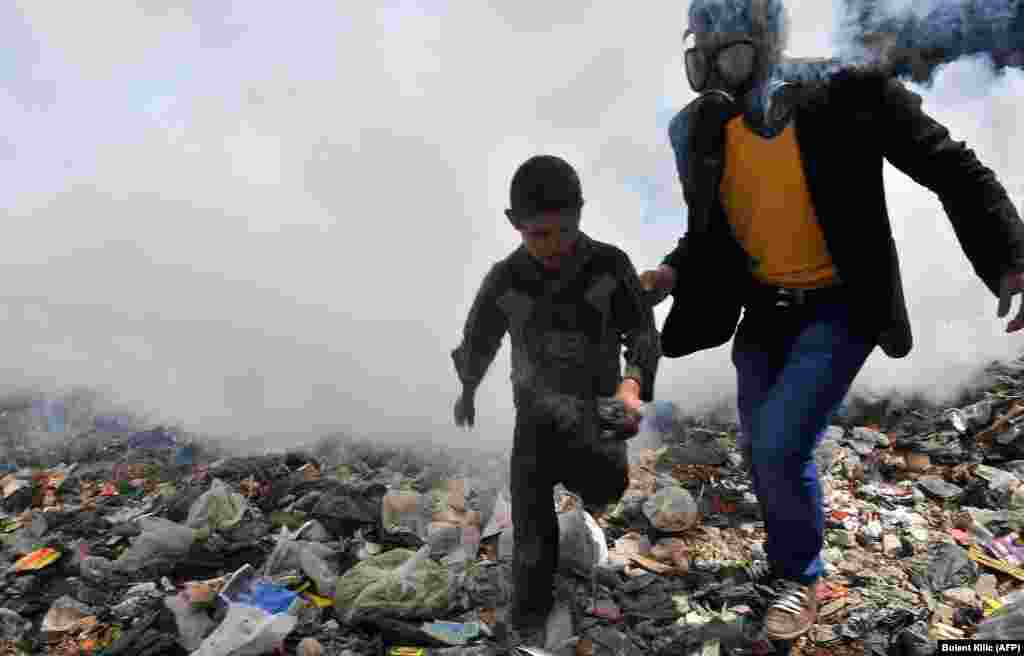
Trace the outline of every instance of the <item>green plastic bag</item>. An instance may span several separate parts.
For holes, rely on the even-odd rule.
[[[452,604],[452,579],[447,568],[429,558],[430,548],[428,544],[416,552],[404,549],[394,549],[359,563],[339,578],[335,592],[335,606],[338,617],[347,623],[354,624],[368,617],[384,617],[392,619],[432,619],[444,615]]]

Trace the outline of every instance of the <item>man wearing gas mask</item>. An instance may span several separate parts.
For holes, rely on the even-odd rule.
[[[778,592],[764,619],[768,637],[783,640],[799,637],[815,623],[817,612],[816,583],[822,574],[823,499],[812,453],[869,354],[878,346],[890,357],[905,357],[911,349],[912,337],[883,189],[883,158],[938,195],[963,249],[980,278],[999,299],[998,317],[1007,316],[1012,298],[1024,288],[1024,226],[1001,184],[962,142],[953,141],[945,128],[922,111],[921,100],[879,66],[850,66],[790,76],[782,56],[787,36],[787,17],[780,0],[692,0],[684,63],[690,84],[701,95],[674,118],[669,130],[688,213],[686,234],[658,268],[644,273],[641,280],[659,302],[671,293],[674,302],[662,330],[663,355],[677,358],[733,340],[743,446],[765,522],[767,567],[751,574],[770,578]],[[1024,305],[1006,330],[1024,328]]]

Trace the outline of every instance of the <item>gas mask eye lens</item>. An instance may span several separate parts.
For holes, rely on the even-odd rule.
[[[738,86],[746,82],[753,73],[754,64],[756,53],[754,46],[749,43],[736,43],[724,48],[718,53],[717,62],[718,71],[729,86]]]
[[[744,86],[754,74],[757,56],[756,46],[751,41],[739,41],[722,45],[717,48],[698,48],[694,46],[686,49],[684,55],[685,71],[691,87],[698,92],[704,92],[709,85],[731,89],[736,89]]]
[[[708,69],[705,56],[701,51],[694,49],[690,49],[686,51],[684,59],[686,72],[689,83],[694,90],[702,91],[707,82]]]

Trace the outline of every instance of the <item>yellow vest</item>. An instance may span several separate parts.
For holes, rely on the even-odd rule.
[[[827,286],[835,282],[836,273],[808,191],[794,128],[792,122],[775,139],[766,139],[749,130],[742,115],[728,122],[726,129],[725,164],[720,190],[722,202],[729,222],[739,243],[754,262],[754,277],[766,284],[796,288],[815,288]]]

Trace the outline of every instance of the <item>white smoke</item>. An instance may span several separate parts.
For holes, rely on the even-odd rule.
[[[9,387],[97,387],[122,404],[152,412],[153,421],[180,421],[189,429],[288,440],[338,429],[373,438],[507,446],[513,417],[506,342],[477,399],[477,430],[465,434],[452,426],[451,407],[458,388],[449,356],[476,288],[489,266],[518,245],[503,216],[509,179],[518,164],[537,152],[559,153],[579,169],[585,192],[584,231],[627,250],[639,270],[657,264],[683,232],[686,217],[665,130],[672,115],[693,97],[683,74],[680,42],[686,7],[677,2],[601,3],[572,0],[542,6],[506,0],[484,3],[397,0],[385,3],[182,3],[114,2],[99,12],[91,4],[9,3],[0,8],[0,33],[13,56],[0,87],[2,202],[8,232],[0,268],[0,377]],[[873,356],[862,383],[951,389],[976,361],[1014,353],[1018,338],[1002,335],[993,300],[972,276],[933,196],[889,170],[889,197],[918,344],[912,356],[898,363]],[[939,73],[934,88],[922,91],[927,109],[969,143],[1019,198],[1021,182],[1010,154],[1022,150],[1015,100],[1022,92],[1018,71],[996,77],[979,62],[960,62]],[[735,393],[727,347],[681,360],[662,361],[658,396],[691,407],[720,403]],[[791,1],[793,56],[835,55],[834,2]]]

